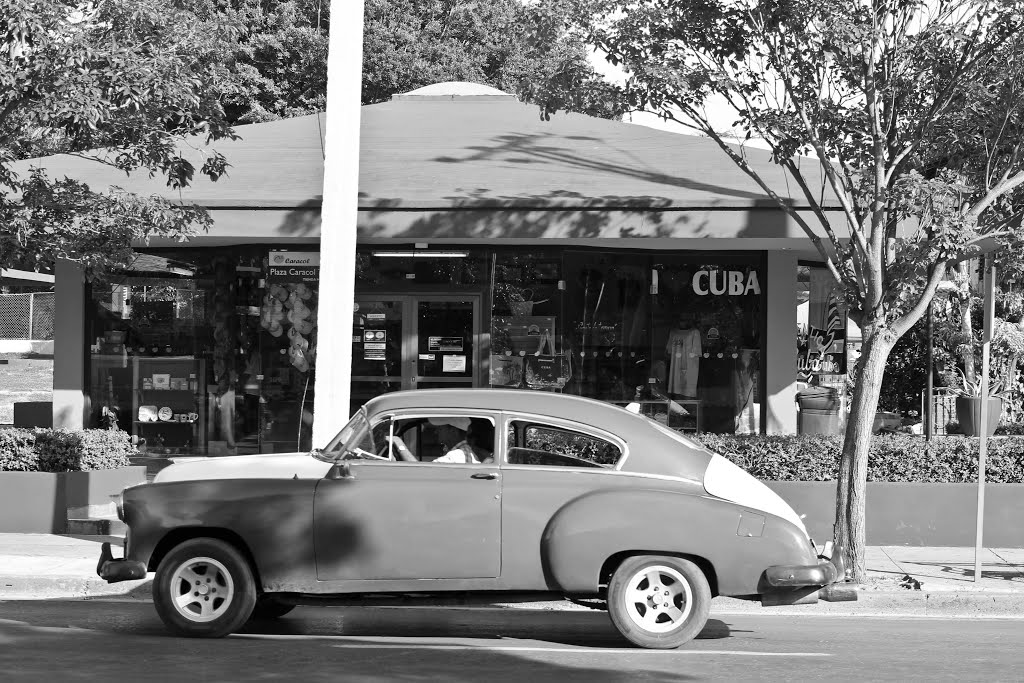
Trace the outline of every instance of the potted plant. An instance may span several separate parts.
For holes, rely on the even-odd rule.
[[[956,414],[960,429],[965,436],[979,436],[981,432],[981,381],[970,381],[964,373],[960,371],[962,386],[954,388],[957,394],[955,401]],[[996,379],[990,382],[986,431],[986,435],[991,436],[1001,417],[1005,391],[1002,379]]]

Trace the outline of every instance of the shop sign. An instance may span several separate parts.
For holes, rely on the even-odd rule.
[[[299,282],[314,283],[319,280],[320,262],[320,252],[281,252],[273,251],[269,252],[267,282]]]
[[[731,296],[738,296],[750,294],[760,295],[761,291],[756,270],[745,271],[729,271],[715,269],[698,271],[692,276],[692,289],[698,295],[705,296],[709,294],[718,296],[727,294]]]
[[[452,337],[428,336],[428,351],[442,352],[449,351],[463,351],[463,337]]]

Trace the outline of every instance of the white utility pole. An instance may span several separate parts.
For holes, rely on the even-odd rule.
[[[324,171],[324,182],[320,244],[321,256],[313,436],[313,447],[323,447],[334,437],[349,416],[350,406],[352,309],[354,301],[354,267],[356,254],[360,133],[361,71],[362,62],[363,0],[340,0],[331,3]]]
[[[989,405],[989,380],[990,348],[993,335],[995,298],[996,269],[994,256],[988,255],[982,258],[984,273],[984,324],[982,352],[981,399],[980,418],[979,465],[977,503],[975,560],[974,581],[979,582],[982,576],[981,565],[981,555],[983,547],[984,513],[984,502],[986,471]]]

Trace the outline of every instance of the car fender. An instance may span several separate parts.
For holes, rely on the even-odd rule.
[[[295,578],[315,576],[312,525],[313,490],[318,480],[306,479],[228,479],[172,482],[164,484],[153,484],[127,489],[123,499],[123,518],[129,529],[127,559],[144,562],[152,572],[154,555],[159,547],[161,553],[167,550],[165,539],[181,540],[204,535],[218,536],[226,532],[232,537],[241,539],[255,563],[264,591],[289,583]]]
[[[596,491],[570,501],[553,515],[542,534],[541,555],[547,580],[565,593],[592,594],[598,590],[601,570],[607,560],[615,555],[646,554],[686,555],[707,560],[714,572],[719,595],[753,595],[760,592],[765,569],[772,565],[813,563],[817,560],[811,542],[800,529],[787,520],[710,496],[654,489]]]

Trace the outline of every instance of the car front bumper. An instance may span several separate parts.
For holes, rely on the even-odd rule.
[[[112,555],[110,543],[104,542],[101,547],[101,552],[97,567],[97,574],[109,583],[114,583],[129,580],[137,580],[146,578],[148,570],[144,562],[125,559],[115,559]]]

